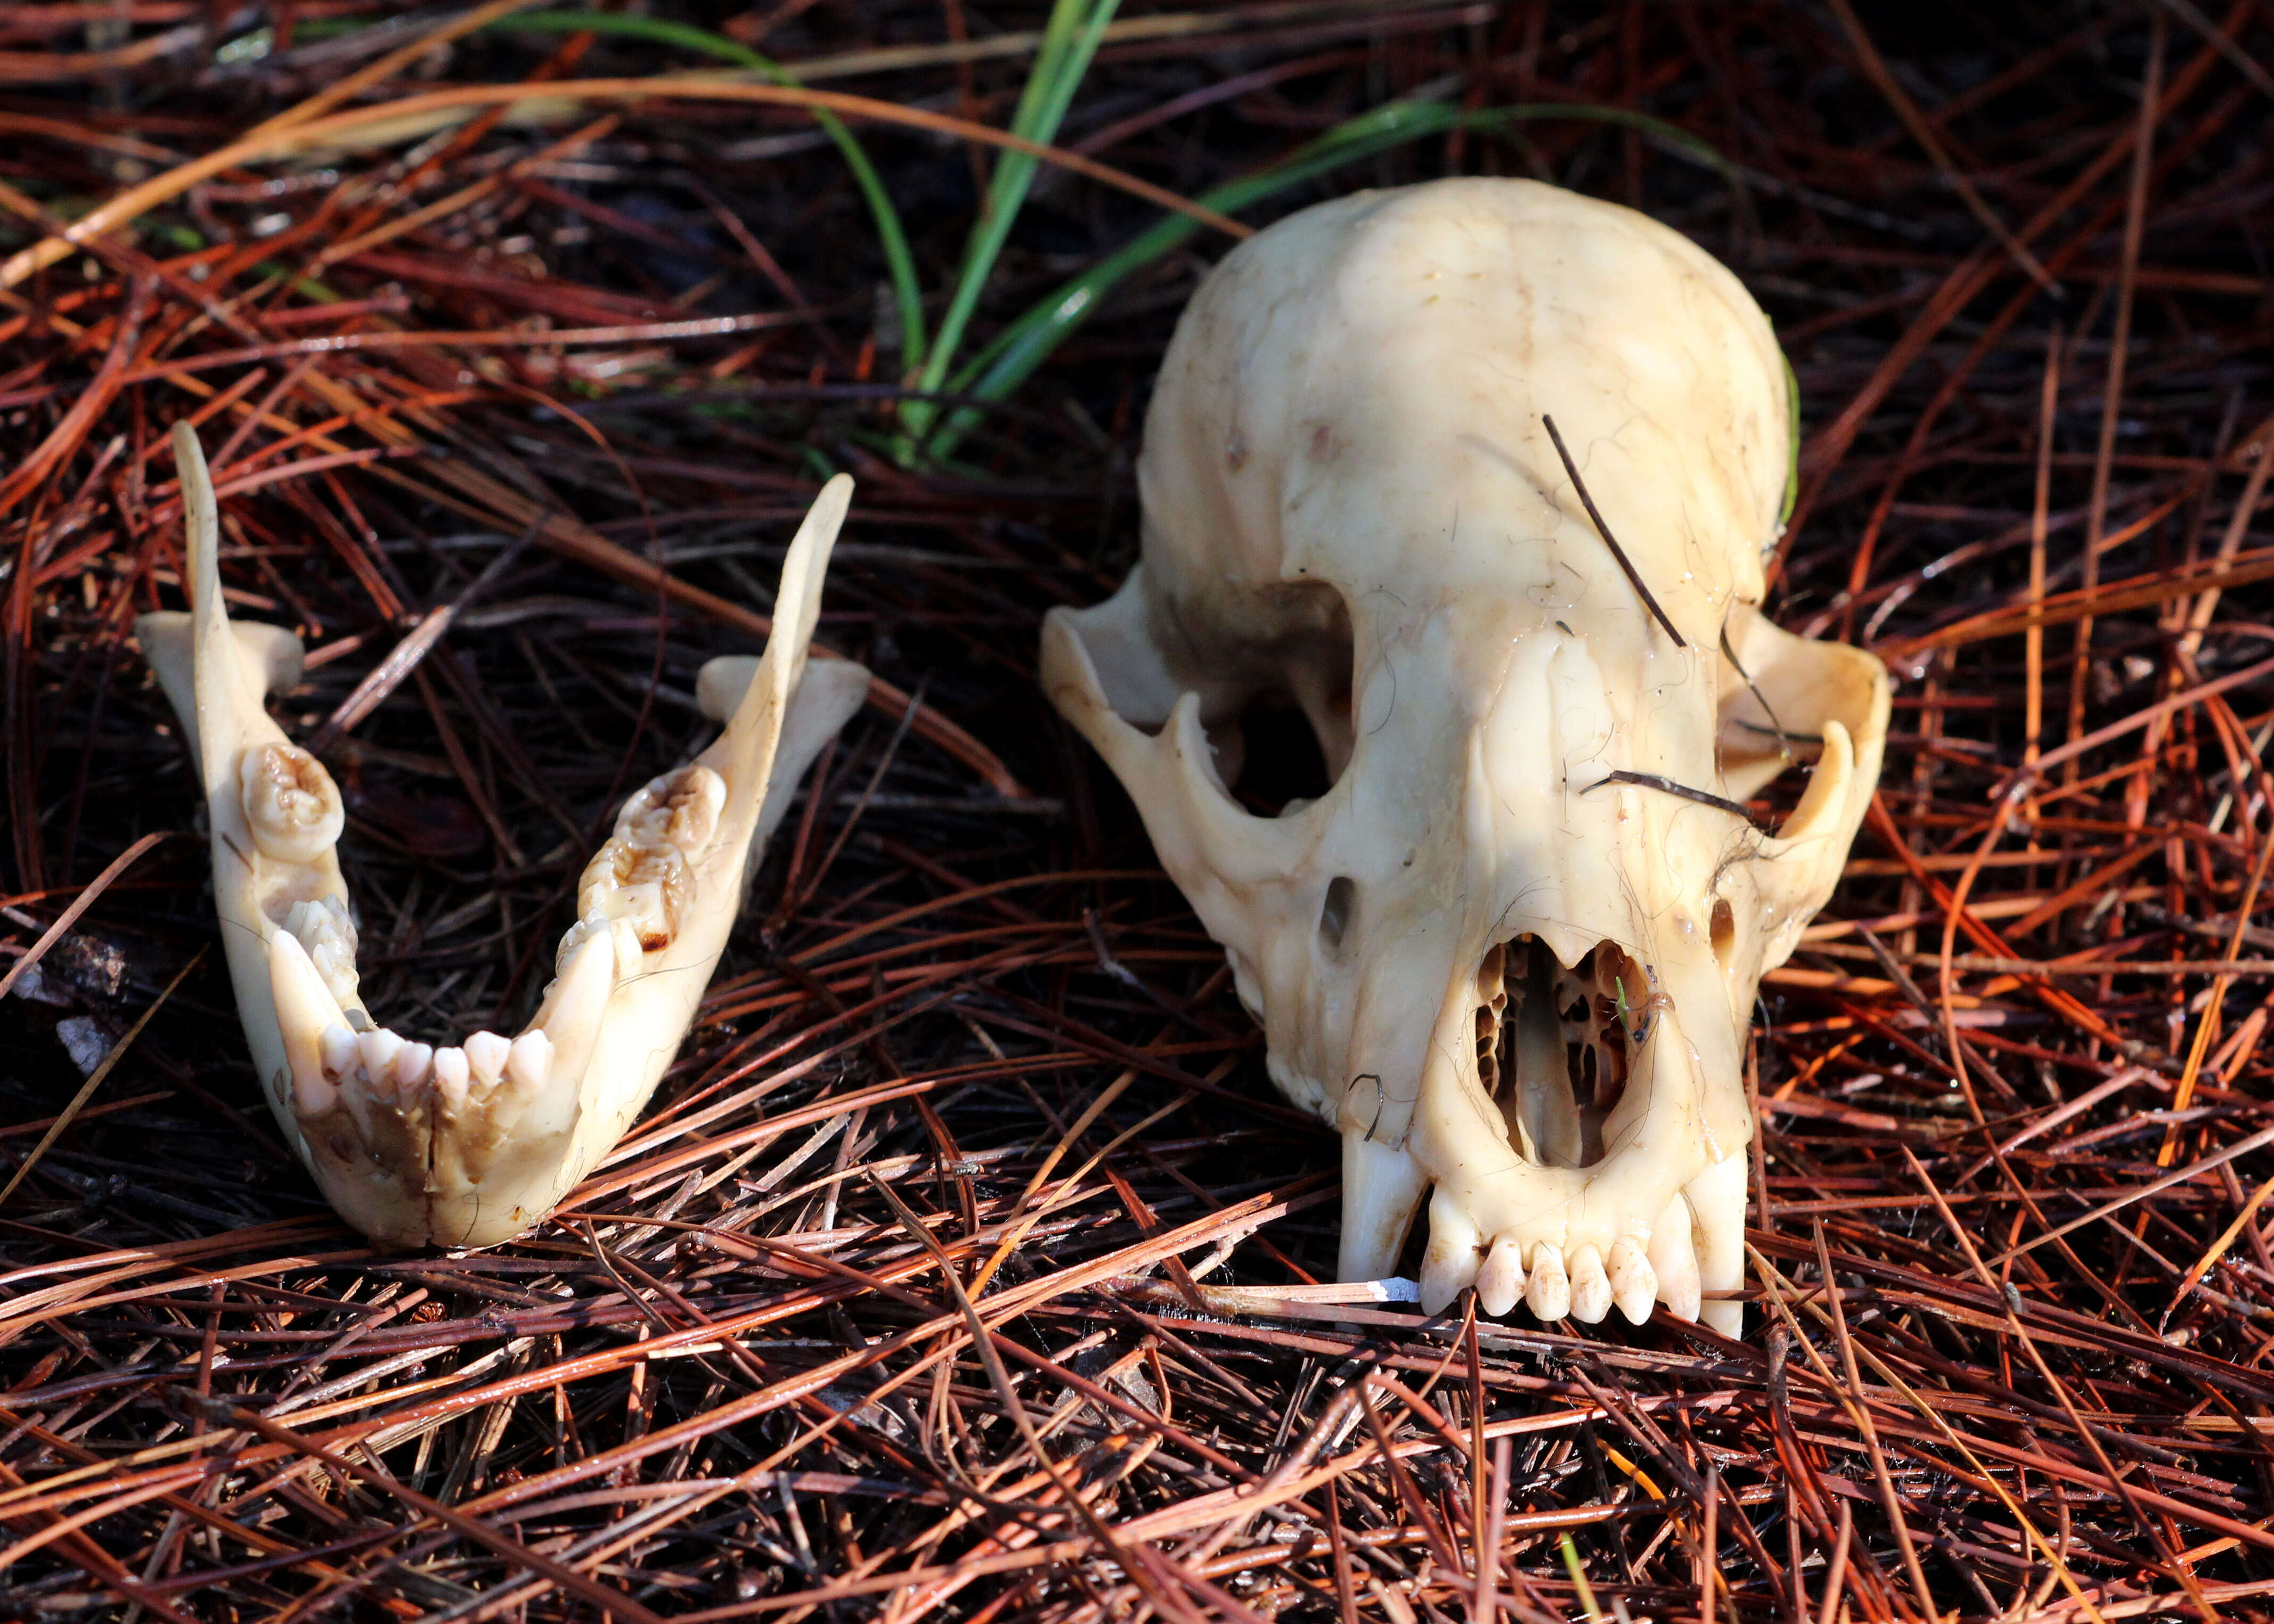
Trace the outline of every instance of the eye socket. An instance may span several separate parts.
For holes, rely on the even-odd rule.
[[[1728,900],[1717,898],[1711,915],[1710,932],[1711,945],[1717,962],[1725,972],[1729,968],[1735,952],[1736,934],[1733,912]]]
[[[1329,958],[1340,959],[1346,933],[1355,909],[1357,900],[1355,882],[1348,876],[1339,876],[1331,880],[1327,889],[1319,923],[1319,936],[1321,947]]]

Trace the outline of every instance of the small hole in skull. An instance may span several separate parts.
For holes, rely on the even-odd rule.
[[[1710,936],[1712,950],[1718,963],[1725,972],[1732,963],[1736,947],[1736,929],[1733,912],[1727,899],[1716,898],[1711,917]]]
[[[1252,707],[1239,723],[1244,743],[1243,762],[1235,787],[1236,797],[1252,811],[1269,816],[1282,816],[1322,796],[1332,785],[1324,755],[1304,712],[1292,705],[1263,703]]]
[[[1600,943],[1572,966],[1564,966],[1546,945],[1528,935],[1488,950],[1480,965],[1474,999],[1480,1082],[1502,1111],[1510,1144],[1525,1159],[1537,1165],[1581,1168],[1594,1165],[1606,1154],[1605,1126],[1623,1099],[1631,1067],[1649,1037],[1655,1013],[1648,978],[1637,960],[1612,943]]]
[[[1357,900],[1355,882],[1347,876],[1338,876],[1331,880],[1327,889],[1319,922],[1319,934],[1321,945],[1329,958],[1339,959]]]

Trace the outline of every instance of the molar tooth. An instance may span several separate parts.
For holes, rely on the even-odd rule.
[[[271,743],[246,749],[239,763],[240,801],[244,815],[260,853],[275,861],[301,864],[311,863],[336,844],[344,823],[343,802],[336,785],[322,764],[309,752],[287,743]]]
[[[1693,1322],[1698,1319],[1702,1305],[1702,1289],[1698,1260],[1693,1237],[1693,1217],[1688,1200],[1679,1194],[1668,1205],[1654,1227],[1646,1256],[1657,1279],[1657,1294],[1675,1316]]]
[[[692,877],[685,855],[670,841],[632,840],[620,834],[606,840],[591,860],[580,878],[577,904],[579,919],[629,920],[637,929],[642,948],[651,952],[667,947],[675,936],[691,890]]]
[[[1615,1301],[1631,1323],[1638,1325],[1648,1320],[1658,1295],[1659,1280],[1641,1246],[1632,1237],[1622,1237],[1614,1244],[1608,1262],[1608,1278]]]
[[[713,770],[698,763],[658,777],[629,799],[619,814],[614,833],[638,845],[668,841],[690,858],[704,850],[714,838],[727,798],[725,780]]]
[[[1525,1291],[1526,1304],[1536,1319],[1545,1323],[1562,1320],[1572,1312],[1572,1291],[1561,1246],[1544,1241],[1535,1245]]]
[[[403,1043],[395,1058],[395,1079],[398,1091],[406,1093],[428,1080],[434,1051],[433,1046],[421,1042],[412,1041]]]
[[[332,895],[294,902],[286,916],[283,929],[299,939],[333,996],[344,1005],[356,998],[358,977],[356,966],[357,933],[343,898]]]
[[[1600,1250],[1592,1244],[1582,1244],[1572,1251],[1568,1256],[1570,1308],[1571,1317],[1589,1325],[1601,1320],[1609,1311],[1615,1299],[1611,1284],[1606,1274]]]
[[[432,1056],[432,1073],[437,1091],[448,1110],[454,1115],[466,1104],[471,1071],[470,1064],[463,1049],[456,1046],[436,1049]]]
[[[1520,1243],[1513,1234],[1504,1234],[1495,1238],[1475,1281],[1480,1304],[1487,1313],[1497,1317],[1510,1313],[1526,1286]]]
[[[373,1084],[384,1086],[393,1083],[393,1066],[405,1045],[403,1040],[387,1027],[381,1026],[360,1034],[358,1044],[364,1071]]]
[[[474,1081],[481,1085],[485,1090],[494,1086],[501,1076],[510,1052],[510,1042],[501,1035],[482,1030],[467,1038],[463,1045],[463,1051]]]
[[[1419,1280],[1420,1304],[1425,1314],[1434,1316],[1443,1312],[1462,1289],[1474,1282],[1479,1266],[1477,1227],[1441,1190],[1430,1201],[1430,1231]]]

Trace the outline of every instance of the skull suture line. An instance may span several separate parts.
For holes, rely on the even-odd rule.
[[[220,595],[216,498],[194,432],[177,424],[172,437],[184,497],[190,610],[142,615],[137,635],[181,724],[207,801],[217,912],[248,1047],[278,1124],[340,1216],[380,1244],[487,1247],[539,1223],[621,1139],[674,1056],[727,939],[754,862],[807,766],[863,700],[869,673],[847,661],[807,661],[828,557],[847,513],[853,482],[841,475],[826,485],[787,552],[764,656],[713,659],[699,673],[698,703],[726,732],[694,762],[651,781],[627,801],[577,885],[577,919],[560,942],[553,980],[528,1029],[514,1039],[480,1031],[454,1048],[408,1041],[372,1020],[358,991],[355,928],[335,848],[345,823],[341,793],[320,761],[291,744],[262,704],[266,693],[297,682],[304,658],[298,639],[282,627],[231,623]]]
[[[1242,1001],[1265,1026],[1274,1080],[1343,1134],[1344,1279],[1389,1274],[1424,1192],[1433,1187],[1420,1299],[1434,1312],[1472,1282],[1487,1312],[1644,1320],[1654,1304],[1736,1333],[1741,1286],[1751,1116],[1742,1078],[1743,1041],[1760,975],[1784,959],[1835,882],[1876,779],[1889,710],[1885,668],[1864,651],[1791,637],[1757,613],[1788,480],[1793,425],[1787,372],[1767,321],[1733,275],[1690,243],[1636,213],[1525,181],[1458,180],[1351,198],[1293,215],[1238,248],[1194,295],[1164,359],[1141,458],[1141,560],[1118,594],[1090,611],[1053,611],[1043,634],[1045,687],[1131,793],[1165,867],[1228,955]],[[1291,701],[1314,732],[1332,787],[1267,818],[1235,801],[1245,711]],[[1808,789],[1775,835],[1757,830],[1737,808],[1788,765],[1791,746],[1818,752]],[[1615,543],[1595,526],[1547,432],[1551,417]],[[1666,618],[1661,624],[1622,568],[1617,544]]]

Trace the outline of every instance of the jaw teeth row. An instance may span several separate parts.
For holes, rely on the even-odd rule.
[[[528,1091],[541,1087],[549,1078],[554,1056],[552,1042],[543,1029],[533,1029],[511,1041],[486,1030],[471,1034],[462,1047],[437,1049],[422,1042],[407,1041],[388,1028],[379,1027],[358,1034],[335,1021],[322,1031],[318,1042],[325,1079],[335,1089],[352,1079],[403,1104],[416,1103],[416,1094],[430,1083],[447,1106],[455,1111],[475,1095],[494,1090],[503,1079]]]
[[[1521,1303],[1542,1323],[1570,1318],[1589,1325],[1601,1321],[1614,1307],[1639,1325],[1661,1304],[1670,1314],[1735,1336],[1742,1328],[1742,1304],[1704,1297],[1709,1280],[1717,1290],[1734,1289],[1743,1279],[1745,1157],[1738,1155],[1706,1170],[1672,1199],[1645,1237],[1623,1234],[1606,1251],[1593,1244],[1563,1244],[1505,1232],[1487,1240],[1450,1201],[1432,1202],[1428,1245],[1420,1272],[1419,1297],[1425,1312],[1437,1312],[1472,1284],[1484,1313],[1502,1317]]]
[[[1570,1317],[1588,1324],[1601,1321],[1615,1305],[1634,1324],[1646,1321],[1661,1294],[1661,1281],[1644,1249],[1633,1237],[1623,1237],[1614,1244],[1607,1259],[1597,1246],[1585,1243],[1567,1252],[1555,1243],[1539,1242],[1531,1245],[1527,1269],[1522,1246],[1513,1237],[1496,1239],[1474,1280],[1480,1306],[1490,1315],[1506,1315],[1521,1301],[1543,1323]],[[1698,1293],[1694,1267],[1684,1300],[1668,1299],[1668,1307],[1687,1320],[1698,1318]]]
[[[320,898],[294,902],[282,927],[300,942],[335,1000],[345,1006],[358,1002],[358,974],[356,964],[358,934],[343,898],[328,896]]]
[[[715,837],[726,800],[726,785],[716,771],[697,763],[652,779],[624,804],[611,838],[596,852],[579,879],[577,922],[564,937],[555,963],[563,965],[576,947],[601,929],[618,929],[620,965],[629,948],[633,956],[626,969],[636,967],[637,953],[660,951],[674,939],[694,885],[690,859],[699,858]]]

